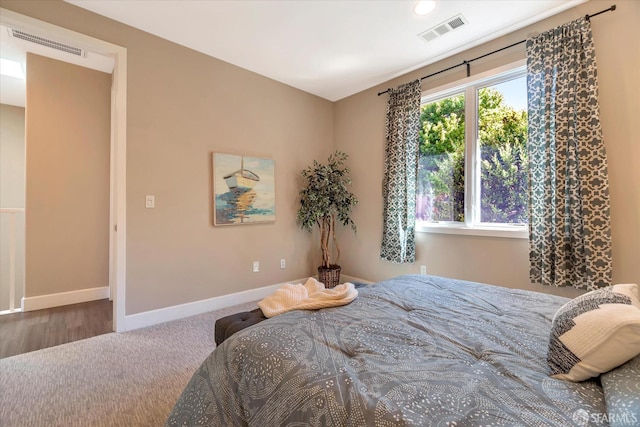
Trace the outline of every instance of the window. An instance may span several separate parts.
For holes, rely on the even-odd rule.
[[[511,237],[527,237],[528,181],[526,72],[523,66],[481,75],[473,81],[434,91],[423,98],[421,108],[420,156],[418,174],[416,213],[417,230],[427,231],[501,235]]]

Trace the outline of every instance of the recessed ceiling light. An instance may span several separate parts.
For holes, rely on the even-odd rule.
[[[413,10],[415,14],[422,16],[426,15],[434,10],[436,6],[436,1],[434,0],[423,0],[421,1],[417,1],[414,6]]]
[[[2,58],[0,58],[0,74],[3,75],[16,78],[25,79],[25,75],[22,66],[19,62]]]

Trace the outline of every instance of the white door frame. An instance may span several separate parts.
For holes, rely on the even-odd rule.
[[[126,262],[126,139],[127,59],[127,49],[123,47],[32,18],[0,7],[0,24],[12,28],[16,28],[41,35],[68,41],[72,44],[103,55],[114,57],[115,63],[112,77],[111,116],[110,185],[109,279],[109,283],[113,305],[113,329],[117,332],[125,332]]]

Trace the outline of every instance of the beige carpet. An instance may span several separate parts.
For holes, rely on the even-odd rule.
[[[248,303],[125,333],[112,333],[16,356],[0,359],[0,426],[162,426],[181,392],[193,373],[214,347],[214,324],[216,319],[238,312],[250,310],[257,307],[256,303]]]

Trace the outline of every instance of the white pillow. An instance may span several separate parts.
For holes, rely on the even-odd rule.
[[[637,284],[620,284],[587,293],[570,301],[559,309],[553,319],[547,360],[553,378],[575,381],[582,381],[613,369],[640,354],[640,296]]]

